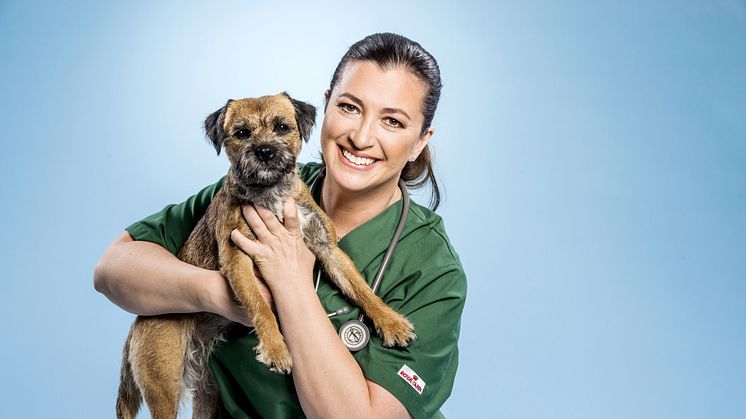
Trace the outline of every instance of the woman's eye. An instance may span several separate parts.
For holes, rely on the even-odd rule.
[[[401,128],[403,127],[402,123],[396,119],[392,118],[388,117],[390,118],[386,118],[386,123],[392,127]]]
[[[242,129],[238,129],[234,134],[237,138],[241,139],[245,139],[251,136],[249,135],[251,134],[249,130],[244,128],[240,128]]]
[[[346,103],[342,103],[338,105],[339,108],[345,112],[350,113],[355,113],[357,112],[357,108],[354,105]]]

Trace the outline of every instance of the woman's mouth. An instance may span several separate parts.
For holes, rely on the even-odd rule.
[[[341,147],[341,153],[345,160],[355,166],[361,167],[365,167],[369,166],[377,161],[376,159],[366,157],[356,156],[349,151]]]

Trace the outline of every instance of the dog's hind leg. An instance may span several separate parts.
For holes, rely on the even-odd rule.
[[[214,419],[217,417],[218,409],[218,396],[217,387],[211,374],[208,373],[204,375],[199,383],[195,383],[195,389],[193,403],[193,412],[192,419]]]
[[[130,363],[133,368],[135,380],[141,391],[153,419],[176,419],[178,412],[184,367],[184,360],[190,336],[194,328],[194,321],[179,315],[165,315],[152,317],[138,317],[132,330],[133,334],[131,342]]]
[[[209,366],[209,359],[215,345],[222,340],[221,328],[229,322],[218,316],[206,315],[199,322],[196,329],[185,369],[185,376],[187,385],[193,388],[192,419],[213,419],[217,418],[219,397],[217,387]]]
[[[129,361],[130,345],[130,341],[132,337],[132,331],[129,332],[123,351],[123,357],[120,378],[120,383],[116,405],[116,414],[118,419],[134,419],[140,409],[142,398],[140,391],[135,382],[131,366]]]

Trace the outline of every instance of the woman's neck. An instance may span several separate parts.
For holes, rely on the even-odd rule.
[[[372,191],[353,193],[341,191],[327,175],[324,179],[321,194],[321,207],[332,220],[338,237],[342,237],[357,227],[378,215],[401,198],[401,192],[396,182],[391,186],[387,185]]]

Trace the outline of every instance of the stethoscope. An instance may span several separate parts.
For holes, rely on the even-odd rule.
[[[402,199],[403,203],[402,212],[399,218],[398,224],[387,249],[373,283],[372,290],[374,294],[377,292],[390,259],[397,245],[406,222],[410,202],[410,198],[405,183],[400,179],[398,185],[402,193]],[[358,319],[349,320],[340,327],[338,332],[343,344],[352,352],[356,352],[364,348],[368,343],[370,339],[370,331],[368,327],[364,322],[364,314],[361,313]],[[327,317],[332,317],[338,315],[350,313],[350,308],[346,305],[341,308],[333,312],[327,313]],[[312,184],[310,189],[313,195],[322,182],[318,181],[324,177],[324,171],[322,171]],[[316,277],[315,286],[317,293],[321,277],[321,268],[319,267]]]

